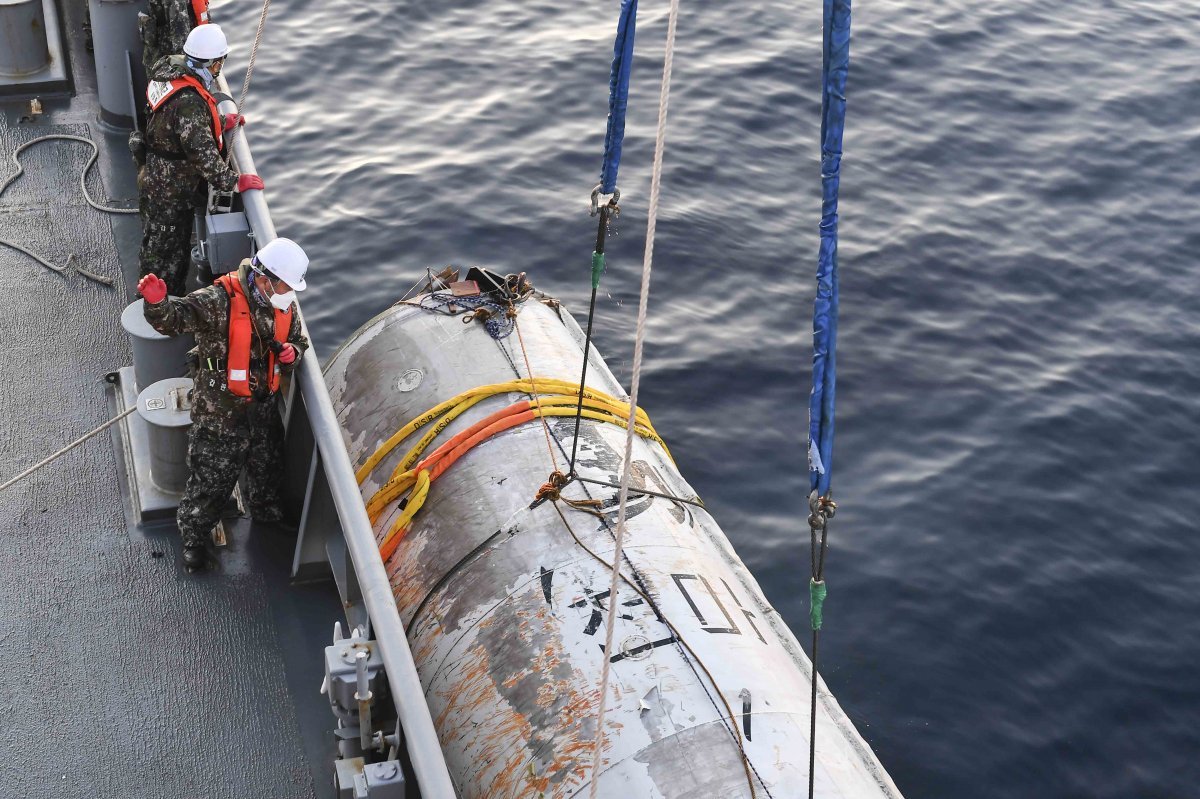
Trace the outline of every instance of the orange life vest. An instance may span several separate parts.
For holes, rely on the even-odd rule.
[[[162,107],[168,99],[185,88],[194,88],[205,101],[210,111],[213,135],[219,150],[223,149],[222,125],[220,115],[217,108],[217,101],[198,79],[191,75],[184,75],[168,82],[162,81],[151,81],[147,87],[147,99],[149,107],[152,113]]]
[[[248,397],[252,396],[249,378],[252,339],[254,335],[254,326],[248,301],[237,272],[233,272],[218,278],[216,282],[224,288],[230,300],[226,382],[229,391],[236,396]],[[290,307],[286,312],[274,309],[274,340],[282,344],[287,341],[291,326],[292,312]],[[269,376],[269,387],[272,394],[279,390],[280,377],[275,352],[267,347],[267,372]]]
[[[209,10],[209,0],[191,0],[191,5],[196,26],[206,24],[210,22],[208,8]]]

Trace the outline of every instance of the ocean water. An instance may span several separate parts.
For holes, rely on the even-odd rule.
[[[841,703],[908,797],[1192,797],[1200,795],[1200,363],[1200,5],[1186,0],[986,3],[876,0],[855,6],[842,187],[838,429],[833,484],[841,509],[833,523],[820,668]],[[619,3],[294,1],[271,6],[245,112],[280,233],[300,240],[315,260],[303,306],[320,355],[401,295],[429,269],[455,264],[525,272],[584,320],[595,228],[585,209],[601,163],[612,41]],[[807,640],[806,422],[819,195],[820,2],[683,3],[680,16],[641,399],[691,481],[799,638]],[[614,372],[629,383],[667,7],[666,2],[642,4],[621,183],[623,208],[601,289],[596,338]],[[213,4],[245,64],[260,10],[255,2]]]

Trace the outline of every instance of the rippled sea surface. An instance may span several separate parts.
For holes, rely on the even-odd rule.
[[[855,6],[842,190],[840,373],[834,488],[842,507],[833,524],[821,666],[833,691],[908,797],[1193,797],[1200,794],[1200,240],[1200,8],[1193,0],[987,3],[864,0]],[[612,42],[619,3],[294,1],[272,5],[245,112],[280,233],[301,240],[316,264],[302,305],[322,355],[403,294],[427,269],[454,263],[525,272],[584,320],[595,229],[585,207],[600,168]],[[680,17],[641,399],[681,465],[777,608],[806,641],[808,545],[804,448],[819,200],[820,2],[684,3]],[[601,288],[597,344],[624,383],[630,375],[667,5],[643,2],[621,183],[624,207]],[[258,18],[257,3],[214,3],[244,63]]]

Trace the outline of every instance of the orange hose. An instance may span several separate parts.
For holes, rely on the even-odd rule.
[[[481,442],[500,432],[536,419],[536,414],[531,406],[523,412],[512,414],[496,420],[461,443],[447,454],[441,449],[417,467],[418,471],[422,469],[430,469],[430,478],[431,482],[443,473],[468,451]],[[433,461],[436,455],[440,459]],[[527,401],[523,404],[529,405]]]
[[[424,503],[431,483],[444,473],[464,455],[479,444],[497,434],[545,416],[568,416],[574,414],[569,408],[541,407],[529,400],[521,400],[489,415],[456,434],[408,471],[402,468],[451,420],[445,417],[396,469],[392,476],[366,505],[373,525],[386,505],[410,488],[409,504],[392,525],[379,547],[383,562],[388,561],[410,529],[413,516]],[[624,427],[628,424],[618,413],[621,409],[607,397],[584,404],[597,410],[582,410],[583,416]],[[639,434],[657,442],[666,451],[665,443],[655,434],[647,419],[644,427],[641,421],[643,413],[639,407],[638,422],[634,425]],[[575,397],[553,397],[542,401],[549,406],[575,404]],[[471,397],[460,406],[454,416],[480,400]]]
[[[478,432],[487,428],[496,422],[512,415],[528,412],[532,405],[529,400],[521,400],[511,405],[494,412],[456,434],[437,448],[434,452],[421,461],[411,471],[418,472],[436,462],[462,442],[475,436]]]

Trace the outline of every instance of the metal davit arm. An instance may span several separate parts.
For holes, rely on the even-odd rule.
[[[454,799],[456,795],[394,599],[365,508],[316,355],[311,347],[302,359],[297,380],[330,491],[362,595],[386,669],[389,682],[419,788],[424,799]],[[253,190],[242,194],[244,209],[256,242],[260,248],[277,237],[263,191]],[[229,138],[238,172],[257,174],[244,129]],[[221,113],[234,113],[237,107],[231,99],[219,103]],[[229,86],[222,75],[216,82],[220,90],[229,96]],[[312,338],[300,315],[305,335]]]

